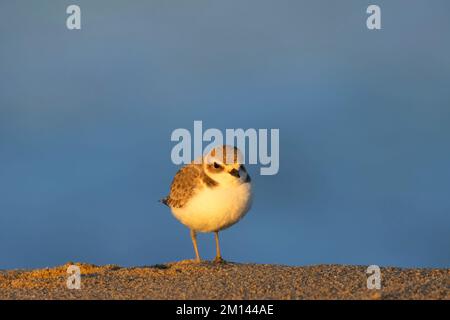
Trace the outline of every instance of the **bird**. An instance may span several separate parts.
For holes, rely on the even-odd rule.
[[[225,262],[221,254],[219,240],[219,232],[232,226],[242,219],[250,209],[252,204],[252,188],[251,179],[243,163],[242,153],[237,147],[228,145],[219,145],[192,162],[182,167],[175,175],[171,184],[169,195],[159,201],[169,207],[174,217],[189,229],[195,253],[195,262],[201,262],[200,256],[197,244],[197,233],[215,233],[216,256],[213,261],[217,263]]]

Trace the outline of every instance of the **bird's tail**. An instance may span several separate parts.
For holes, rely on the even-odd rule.
[[[168,203],[168,197],[167,197],[157,200],[167,206],[169,206]]]

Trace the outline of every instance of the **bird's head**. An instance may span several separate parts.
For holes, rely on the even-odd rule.
[[[204,156],[204,161],[203,163],[206,174],[219,183],[241,183],[250,182],[250,178],[243,164],[243,157],[241,151],[235,147],[227,145],[223,145],[214,148]]]

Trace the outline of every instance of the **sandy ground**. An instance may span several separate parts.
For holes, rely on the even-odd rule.
[[[366,266],[324,265],[296,267],[272,265],[227,263],[219,264],[208,262],[197,264],[190,261],[179,262],[145,267],[123,268],[116,266],[97,266],[86,264],[77,264],[81,270],[81,290],[69,290],[66,285],[68,265],[48,269],[0,271],[0,299],[445,299],[450,300],[450,269],[415,269],[381,268],[382,290],[367,290]]]

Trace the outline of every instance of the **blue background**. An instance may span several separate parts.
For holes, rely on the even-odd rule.
[[[222,234],[223,257],[234,261],[298,265],[332,263],[433,267],[450,267],[450,37],[449,1],[359,1],[218,0],[186,1],[0,1],[0,269],[51,266],[74,260],[98,264],[147,265],[194,257],[188,230],[172,217],[168,209],[156,201],[167,194],[177,167],[170,162],[171,132],[178,127],[192,130],[194,120],[202,120],[205,128],[280,128],[280,172],[274,176],[259,176],[259,166],[250,166],[255,192],[254,209],[239,223]],[[382,31],[369,31],[366,27],[366,7],[374,2],[382,8]],[[72,3],[82,6],[82,31],[66,30],[66,7]],[[200,235],[200,249],[204,258],[214,257],[213,235]]]

